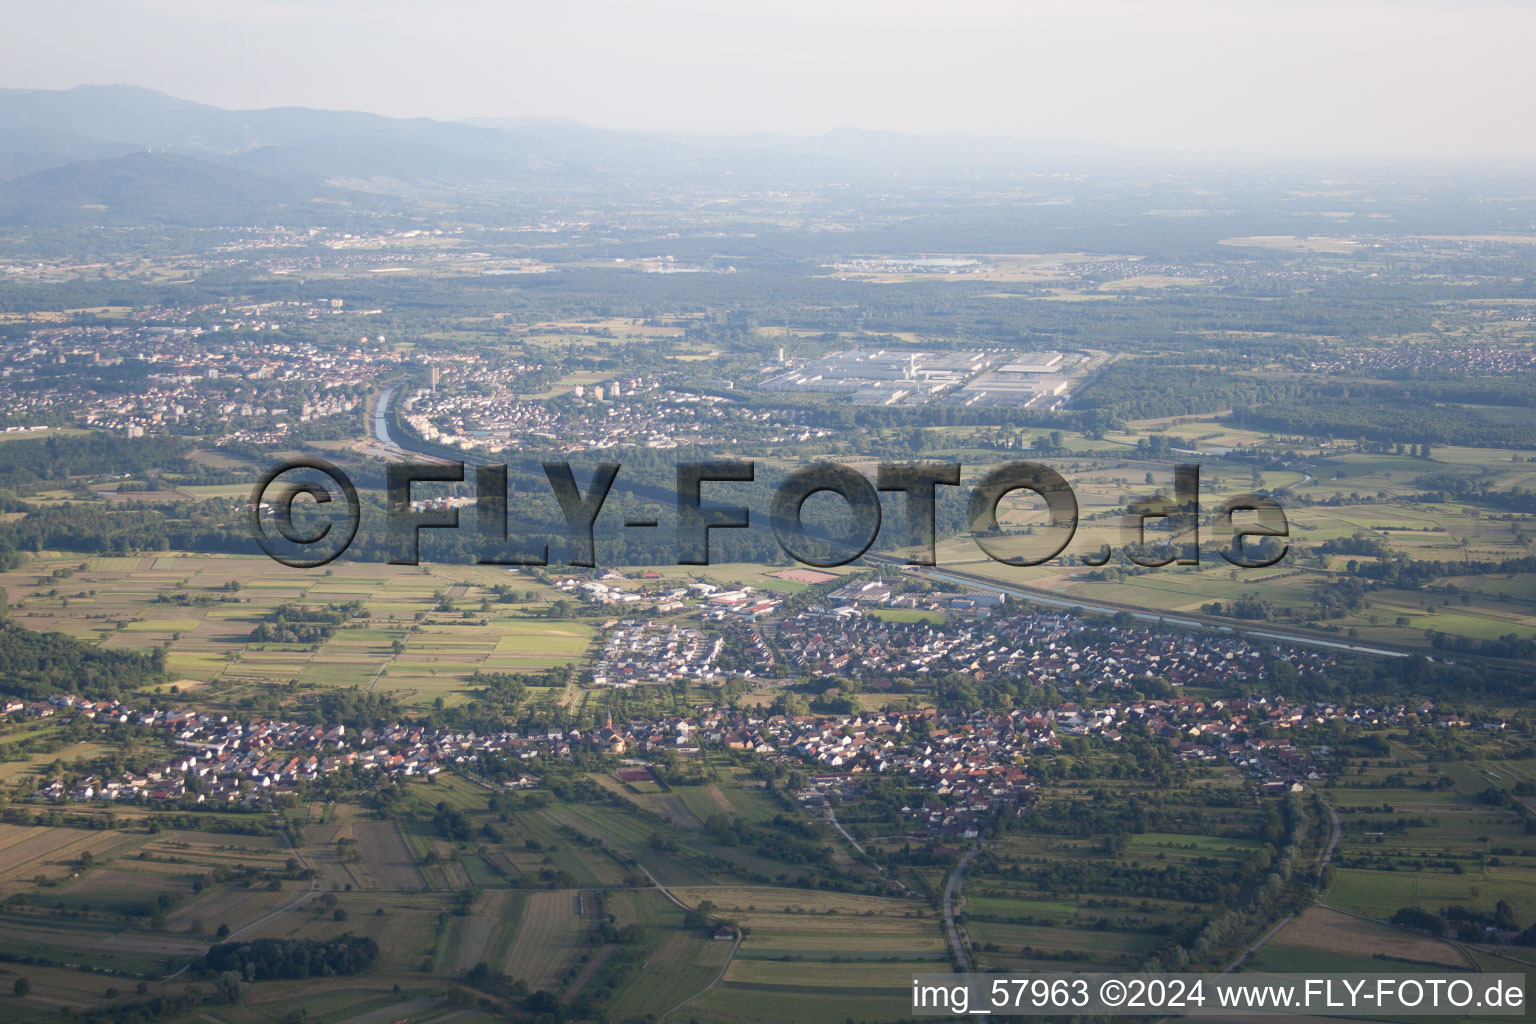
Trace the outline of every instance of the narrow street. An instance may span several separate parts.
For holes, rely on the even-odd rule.
[[[954,917],[955,911],[955,897],[962,884],[965,870],[978,850],[972,849],[964,855],[947,881],[943,901],[944,921],[956,963],[969,972],[971,964],[963,943]],[[959,903],[963,909],[964,899],[962,895]]]

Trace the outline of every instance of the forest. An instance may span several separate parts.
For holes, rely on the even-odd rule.
[[[296,939],[262,939],[217,945],[193,963],[197,973],[210,974],[232,971],[249,981],[353,975],[368,970],[378,958],[379,946],[372,937],[345,934],[330,940]]]
[[[53,694],[61,693],[93,698],[113,696],[163,682],[165,677],[164,649],[157,647],[144,651],[105,648],[82,642],[62,633],[32,631],[8,622],[0,622],[0,679],[5,681],[4,692],[29,700],[42,700]]]

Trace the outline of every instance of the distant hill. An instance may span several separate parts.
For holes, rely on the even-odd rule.
[[[194,137],[208,131],[225,112],[218,108],[181,100],[155,91],[129,86],[81,86],[65,91],[0,89],[0,138],[8,138],[17,131],[34,130],[69,133],[100,140],[130,143],[142,147],[176,136]]]
[[[50,227],[108,224],[158,223],[181,226],[208,226],[238,224],[265,224],[287,219],[300,224],[315,217],[309,201],[315,196],[295,191],[290,185],[213,163],[176,154],[134,153],[102,160],[86,160],[43,170],[0,184],[0,224],[25,224]]]
[[[0,182],[38,171],[80,160],[105,158],[125,154],[137,148],[130,144],[99,139],[73,132],[40,126],[23,125],[0,129]]]
[[[365,196],[432,199],[435,203],[494,202],[510,188],[566,186],[574,183],[847,180],[1064,169],[1111,162],[1125,155],[1118,150],[1061,140],[1031,141],[956,136],[915,136],[884,132],[842,131],[807,137],[763,134],[729,136],[613,131],[558,119],[501,119],[455,122],[292,107],[261,110],[225,110],[133,86],[83,86],[64,91],[0,90],[0,223],[46,225],[144,222],[189,225],[309,220],[319,209],[316,198],[367,203]]]
[[[284,146],[321,136],[368,141],[389,141],[462,150],[516,150],[503,133],[471,125],[420,118],[400,119],[365,113],[292,107],[245,111],[224,109],[177,99],[154,91],[128,86],[82,86],[64,91],[30,90],[0,90],[0,134],[27,128],[45,128],[102,140],[221,156],[234,155],[267,146]]]
[[[459,183],[510,178],[560,170],[556,163],[534,152],[540,142],[496,129],[428,119],[397,119],[364,113],[291,108],[233,112],[129,86],[84,86],[65,91],[0,90],[0,180],[91,156],[145,149],[194,157],[282,181],[315,184],[325,181],[391,179],[408,184]],[[84,142],[96,147],[95,152],[81,150]]]

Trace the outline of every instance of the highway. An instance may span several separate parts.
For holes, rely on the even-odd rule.
[[[904,567],[911,573],[930,579],[1001,592],[1026,601],[1068,609],[1075,608],[1111,615],[1123,612],[1143,621],[1211,630],[1265,640],[1274,640],[1312,647],[1396,658],[1408,657],[1408,652],[1267,629],[1228,626],[1203,620],[1059,597],[1031,588],[1001,583],[996,580],[958,570],[932,567]],[[376,442],[394,452],[408,455],[417,454],[402,446],[390,435],[388,413],[389,405],[400,385],[396,383],[386,386],[379,394],[373,409],[373,435]],[[673,500],[675,496],[663,494],[658,488],[630,485],[635,494],[658,500]],[[876,564],[900,566],[899,560],[887,556],[870,554],[865,559]]]
[[[1069,609],[1074,608],[1105,614],[1125,612],[1138,619],[1150,622],[1185,626],[1265,639],[1280,640],[1300,645],[1398,658],[1409,656],[1406,652],[1321,639],[1309,636],[1266,630],[1220,625],[1201,620],[1154,612],[1140,611],[1079,600],[1050,596],[1037,590],[1002,583],[990,578],[948,569],[918,567],[908,571],[926,578],[1004,593],[1022,600]]]

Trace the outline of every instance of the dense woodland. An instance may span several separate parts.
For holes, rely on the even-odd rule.
[[[0,679],[4,693],[34,700],[43,699],[55,693],[70,693],[91,698],[122,694],[165,681],[164,649],[156,647],[146,652],[102,648],[56,632],[42,633],[28,630],[9,622],[0,622]]]
[[[297,979],[355,974],[368,970],[378,958],[378,944],[370,937],[346,934],[330,940],[292,939],[261,939],[216,945],[193,964],[198,973],[211,974],[232,971],[247,981],[278,979]]]

